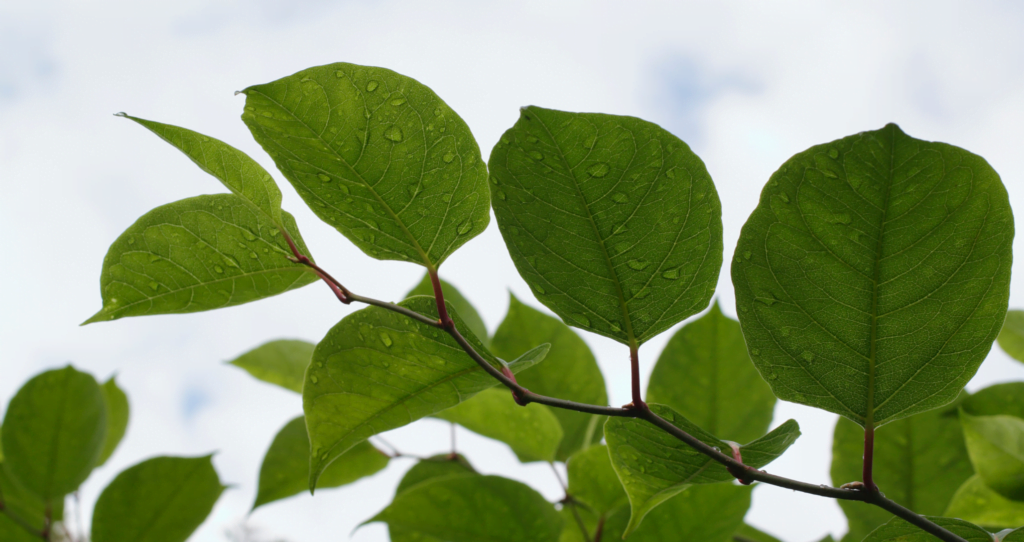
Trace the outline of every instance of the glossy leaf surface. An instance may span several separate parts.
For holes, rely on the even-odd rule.
[[[1024,311],[1017,310],[1008,311],[1002,328],[998,336],[998,342],[1000,346],[1005,352],[1016,360],[1024,362]]]
[[[510,295],[508,314],[496,331],[491,342],[491,352],[503,359],[513,359],[540,344],[550,344],[551,348],[543,364],[537,365],[517,376],[518,382],[528,389],[540,394],[588,404],[607,405],[608,401],[604,378],[589,347],[578,335],[562,322],[519,301],[514,295]],[[562,409],[551,409],[561,425],[564,434],[556,456],[559,461],[565,461],[577,450],[601,440],[603,422],[593,415]]]
[[[328,464],[354,445],[377,433],[396,428],[451,407],[498,383],[474,362],[447,333],[392,311],[372,306],[351,314],[333,327],[317,347],[306,377],[307,383],[303,391],[303,402],[311,443],[310,488],[315,487],[316,480]],[[405,300],[399,305],[437,319],[435,299],[421,296]],[[510,364],[511,371],[516,372],[542,360],[548,349],[546,344],[529,352]],[[496,366],[501,366],[474,337],[468,336],[474,349]],[[452,317],[458,327],[464,324],[455,312]]]
[[[609,418],[605,427],[605,435],[613,466],[629,497],[632,514],[627,534],[638,526],[648,512],[666,500],[694,485],[729,481],[734,478],[723,465],[691,448],[671,435],[645,421],[629,418]],[[800,435],[798,424],[793,420],[789,420],[761,438],[740,447],[744,464],[756,468],[761,468],[780,456]],[[731,447],[664,405],[650,404],[652,411],[698,439],[727,453],[731,453]]]
[[[748,442],[763,436],[769,428],[776,399],[771,390],[754,367],[748,355],[739,323],[725,316],[715,301],[710,311],[699,319],[688,324],[675,333],[662,352],[651,374],[645,401],[667,405],[709,433],[735,442]]]
[[[937,539],[932,535],[925,532],[918,527],[898,518],[894,518],[871,533],[862,542],[932,542]],[[971,523],[958,519],[931,516],[927,518],[947,530],[952,532],[969,542],[993,542],[992,535],[983,529]]]
[[[463,296],[459,290],[445,280],[440,279],[444,295],[444,299],[453,306],[469,330],[486,346],[489,342],[489,335],[482,318],[467,298]],[[433,297],[434,292],[429,273],[426,273],[420,282],[410,291],[406,294],[405,298],[421,295]]]
[[[229,363],[243,369],[256,378],[265,382],[270,383],[301,394],[306,370],[310,363],[316,345],[303,340],[273,340],[243,354]]]
[[[289,497],[308,490],[310,445],[304,417],[299,416],[288,423],[278,432],[266,454],[260,469],[258,490],[253,509],[271,502]],[[389,463],[389,457],[367,442],[363,441],[344,453],[325,470],[318,481],[318,488],[322,489],[343,486],[384,469]]]
[[[532,404],[522,407],[515,403],[508,389],[502,386],[482,391],[472,398],[453,407],[437,413],[435,417],[455,423],[479,434],[508,444],[521,462],[545,461],[553,463],[562,437],[562,429],[551,409],[542,404]]]
[[[811,148],[792,157],[770,178],[757,207],[743,228],[731,268],[739,317],[753,361],[779,398],[836,412],[862,425],[878,425],[950,403],[976,371],[1000,329],[1007,305],[1014,223],[1005,190],[996,172],[980,157],[950,145],[913,139],[892,123],[880,130],[865,132]]]
[[[957,490],[944,514],[948,517],[956,517],[990,529],[1013,528],[1024,525],[1024,502],[1011,501],[987,487],[980,477],[972,476]]]
[[[413,79],[383,68],[338,63],[308,69],[276,81],[244,89],[246,104],[242,118],[254,136],[314,212],[368,254],[379,259],[408,261],[435,268],[460,246],[483,231],[489,222],[487,173],[476,142],[464,121],[427,87]]]
[[[538,299],[571,325],[606,336],[625,344],[639,345],[678,322],[706,308],[718,279],[722,255],[721,209],[716,190],[702,161],[682,141],[656,125],[636,118],[592,113],[572,113],[532,107],[523,108],[518,122],[502,136],[490,155],[491,199],[502,234],[515,265]]]
[[[279,228],[286,227],[283,222],[281,205],[282,195],[274,180],[267,171],[254,160],[241,151],[221,141],[184,128],[130,116],[123,115],[148,129],[165,141],[178,149],[204,171],[218,179],[232,192],[269,217]]]
[[[568,478],[568,493],[575,499],[588,506],[590,510],[600,516],[605,516],[628,504],[628,497],[612,466],[607,447],[603,445],[594,445],[573,455],[567,464]]]
[[[212,464],[210,456],[193,458],[175,457],[157,457],[138,464],[123,471],[104,489],[96,503],[93,515],[91,533],[91,542],[184,542],[207,517],[224,489]]]
[[[875,481],[887,497],[918,513],[926,515],[942,515],[957,489],[973,474],[956,411],[951,409],[939,409],[902,419],[878,429],[875,434],[873,475]],[[835,429],[832,452],[831,478],[834,486],[861,480],[864,448],[864,431],[858,424],[841,417]],[[855,501],[839,501],[848,520],[849,532],[842,540],[859,542],[876,528],[890,520],[893,515],[878,507]]]
[[[10,402],[2,425],[3,467],[8,475],[24,488],[48,503],[63,501],[63,496],[76,490],[94,468],[102,450],[107,429],[107,415],[103,393],[93,377],[68,366],[62,369],[50,370],[33,377],[21,388]]]
[[[129,420],[130,408],[127,396],[117,384],[113,376],[101,386],[101,391],[104,397],[107,415],[106,432],[103,445],[97,465],[102,467],[117,448],[125,434]]]
[[[961,420],[965,440],[975,471],[989,488],[1011,500],[1024,501],[1024,420],[1010,415],[977,416],[961,413]]]
[[[533,489],[519,482],[496,476],[445,476],[415,485],[398,494],[389,506],[369,521],[382,521],[393,527],[399,527],[443,540],[507,542],[531,541],[540,542],[553,542],[559,539],[562,521],[555,508]]]
[[[101,281],[103,308],[85,323],[107,321],[129,316],[198,312],[242,304],[282,293],[315,282],[317,277],[310,268],[290,261],[291,252],[279,229],[268,217],[235,194],[218,194],[194,197],[158,207],[143,215],[112,244],[104,260]],[[309,255],[291,215],[283,213],[285,226],[304,255]]]

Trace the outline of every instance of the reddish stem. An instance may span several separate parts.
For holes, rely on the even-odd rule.
[[[428,272],[431,279],[432,285],[435,295],[439,319],[442,328],[449,331],[454,328],[454,323],[448,314],[438,273],[435,269],[429,269]]]
[[[602,537],[605,520],[605,517],[602,515],[599,519],[596,528],[593,542],[600,542]]]
[[[322,280],[328,285],[339,300],[344,304],[348,304],[352,301],[350,292],[329,274],[313,262],[306,256],[300,252],[288,233],[282,229],[281,231],[295,258],[290,258],[293,262],[303,264],[311,268],[317,275]]]
[[[632,398],[632,406],[642,410],[647,409],[647,405],[643,400],[640,385],[640,373],[638,347],[631,344],[630,348],[631,370]]]
[[[874,427],[872,423],[865,427],[864,440],[863,475],[864,490],[870,492],[877,492],[878,488],[873,479],[873,455],[874,433]]]
[[[730,465],[726,468],[742,485],[750,485],[755,481],[749,477],[745,470],[754,470],[750,467],[745,465],[741,468]],[[743,463],[740,445],[737,443],[729,441],[724,441],[731,446],[732,456],[735,461],[741,464]]]

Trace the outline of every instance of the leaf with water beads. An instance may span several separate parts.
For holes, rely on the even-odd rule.
[[[892,519],[869,534],[862,542],[934,542],[936,538],[919,527],[897,517]],[[993,542],[993,535],[974,524],[958,519],[942,517],[926,516],[930,521],[964,539],[968,542]]]

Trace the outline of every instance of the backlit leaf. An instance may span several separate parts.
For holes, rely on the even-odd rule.
[[[1002,328],[998,336],[998,342],[1000,346],[1005,352],[1016,360],[1024,362],[1024,311],[1017,310],[1008,311]]]
[[[747,353],[739,323],[722,314],[716,301],[709,312],[699,319],[688,324],[675,333],[662,352],[651,374],[645,399],[650,402],[667,405],[708,432],[726,439],[741,442],[751,441],[765,434],[770,424],[776,399],[771,390],[754,367]]]
[[[469,330],[486,346],[489,342],[489,336],[485,325],[480,315],[470,302],[452,285],[442,279],[441,283],[444,294],[444,299],[453,306]],[[421,282],[405,295],[406,298],[421,295],[433,297],[434,293],[429,273],[425,273]]]
[[[1024,420],[1010,415],[974,416],[962,412],[960,417],[967,448],[975,471],[988,487],[1010,500],[1024,501]]]
[[[492,177],[491,199],[502,234],[515,265],[540,301],[571,325],[606,336],[625,344],[638,345],[706,307],[713,294],[721,265],[722,243],[721,209],[716,190],[702,161],[682,141],[656,125],[636,118],[592,113],[569,113],[530,106],[522,109],[519,121],[501,137],[488,159]]]
[[[491,352],[502,359],[513,359],[539,344],[550,344],[551,348],[543,363],[535,366],[517,376],[517,381],[527,389],[540,394],[588,404],[607,405],[608,399],[603,376],[590,349],[580,337],[561,321],[525,305],[510,293],[510,303],[507,315],[496,331],[491,342]],[[556,458],[564,462],[578,450],[601,440],[603,420],[598,416],[562,409],[550,409],[562,426],[563,436]]]
[[[93,377],[68,366],[62,369],[50,370],[33,377],[21,388],[10,402],[2,425],[3,467],[8,475],[23,487],[49,504],[63,500],[64,495],[75,491],[95,467],[102,451],[107,428],[107,414],[103,393]]]
[[[755,210],[743,228],[732,265],[738,313],[751,358],[779,398],[836,412],[864,426],[876,426],[950,403],[977,370],[998,333],[1006,312],[1014,225],[1005,188],[994,170],[981,157],[950,145],[913,139],[892,123],[877,131],[865,132],[811,148],[790,158],[770,179]]]
[[[243,354],[229,363],[245,370],[254,377],[265,382],[271,383],[301,394],[305,372],[311,361],[315,345],[306,341],[298,340],[273,340]]]
[[[1024,502],[1011,501],[987,487],[980,477],[972,476],[956,492],[943,515],[950,517],[956,517],[990,529],[1013,528],[1024,525]]]
[[[464,121],[427,87],[413,79],[383,68],[338,63],[311,68],[279,80],[245,89],[246,105],[242,118],[254,136],[314,212],[373,258],[408,261],[435,268],[460,246],[483,231],[489,222],[487,173],[476,142]]]
[[[594,445],[573,455],[567,464],[568,476],[568,492],[576,500],[586,505],[592,511],[600,516],[605,516],[628,504],[628,497],[612,466],[607,446],[603,445]]]
[[[330,463],[351,447],[373,435],[399,427],[451,407],[499,383],[474,362],[450,336],[443,331],[389,310],[371,306],[351,314],[332,328],[317,347],[307,373],[303,396],[304,410],[311,441],[310,488],[315,487],[317,478]],[[438,318],[434,298],[420,296],[404,300],[400,305],[432,318]],[[516,372],[542,360],[548,349],[547,344],[531,350],[509,365]],[[479,353],[496,367],[501,366],[473,336],[467,336],[468,340]],[[456,327],[465,325],[452,309]]]
[[[44,500],[22,487],[9,476],[0,463],[0,495],[4,508],[0,513],[0,539],[4,542],[18,542],[27,541],[38,542],[40,538],[37,533],[42,532],[46,522],[46,512],[48,505]],[[55,499],[49,503],[50,510],[50,518],[55,522],[63,520],[64,499]],[[24,521],[35,532],[31,533],[12,519],[10,514]]]
[[[872,532],[862,542],[935,542],[936,538],[917,527],[899,518],[894,518]],[[958,519],[931,516],[927,518],[936,524],[970,542],[993,542],[992,535],[983,529],[971,523]]]
[[[237,305],[279,294],[315,282],[317,277],[310,268],[290,261],[291,252],[279,229],[268,217],[235,194],[218,194],[193,197],[156,208],[141,217],[112,244],[104,260],[100,283],[104,308],[84,323],[112,320],[128,316],[197,312]],[[283,213],[285,225],[301,252],[309,255],[291,215]]]
[[[744,522],[736,532],[735,535],[743,538],[748,541],[757,542],[781,542],[780,540]],[[831,536],[827,538],[831,541]]]
[[[632,513],[627,534],[636,528],[648,512],[666,500],[694,485],[729,481],[734,478],[723,465],[691,448],[681,441],[648,422],[631,418],[609,418],[605,427],[605,435],[613,466],[629,497]],[[800,435],[798,424],[793,420],[789,420],[766,435],[741,447],[742,458],[745,465],[755,468],[761,468],[780,456]],[[731,455],[731,447],[664,405],[649,404],[652,411],[703,442]]]
[[[962,405],[963,410],[967,413],[974,416],[1007,415],[1024,419],[1024,382],[1010,382],[990,386],[982,389],[965,399]]]
[[[116,449],[121,441],[126,431],[130,414],[130,408],[126,394],[117,384],[113,376],[100,387],[104,397],[107,415],[106,433],[102,450],[96,466],[103,466]]]
[[[175,457],[155,457],[124,470],[106,487],[97,500],[92,519],[91,542],[184,542],[207,517],[224,489],[212,464],[210,456],[193,458]]]
[[[427,483],[433,479],[452,476],[479,475],[462,455],[451,457],[445,454],[435,456],[419,461],[404,475],[396,489],[396,495],[400,494],[410,488],[422,483]],[[390,542],[445,542],[437,538],[401,525],[389,525]]]

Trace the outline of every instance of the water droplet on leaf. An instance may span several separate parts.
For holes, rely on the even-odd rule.
[[[404,135],[401,129],[397,125],[393,125],[384,130],[383,136],[390,141],[397,143],[402,141]]]
[[[324,182],[329,182],[331,181],[331,177],[325,174],[321,173],[317,175],[319,179]]]
[[[609,165],[603,162],[599,162],[589,166],[586,170],[588,174],[594,177],[601,178],[605,177],[609,173],[610,169]]]
[[[612,195],[613,202],[614,201],[617,203],[623,204],[628,202],[629,198],[627,194],[619,192],[617,192]]]
[[[665,271],[662,275],[663,278],[671,280],[675,280],[679,278],[679,268],[673,268]]]
[[[446,163],[450,163],[454,160],[455,156],[453,152],[449,152],[443,155],[443,161]]]
[[[473,225],[471,220],[466,220],[458,227],[457,231],[459,235],[464,235],[468,233],[473,229]]]
[[[406,102],[406,98],[402,97],[399,97],[394,99],[389,103],[393,106],[398,106],[402,105]]]
[[[650,262],[645,260],[637,259],[629,260],[627,263],[630,268],[636,270],[642,270],[649,266]]]
[[[378,82],[372,80],[367,83],[366,89],[368,92],[372,92],[376,90],[378,86]]]
[[[544,157],[543,154],[537,151],[531,151],[528,153],[531,158],[535,160],[543,160]]]
[[[384,332],[380,332],[380,339],[381,341],[385,346],[390,348],[392,346],[393,342],[389,335],[388,334]]]

